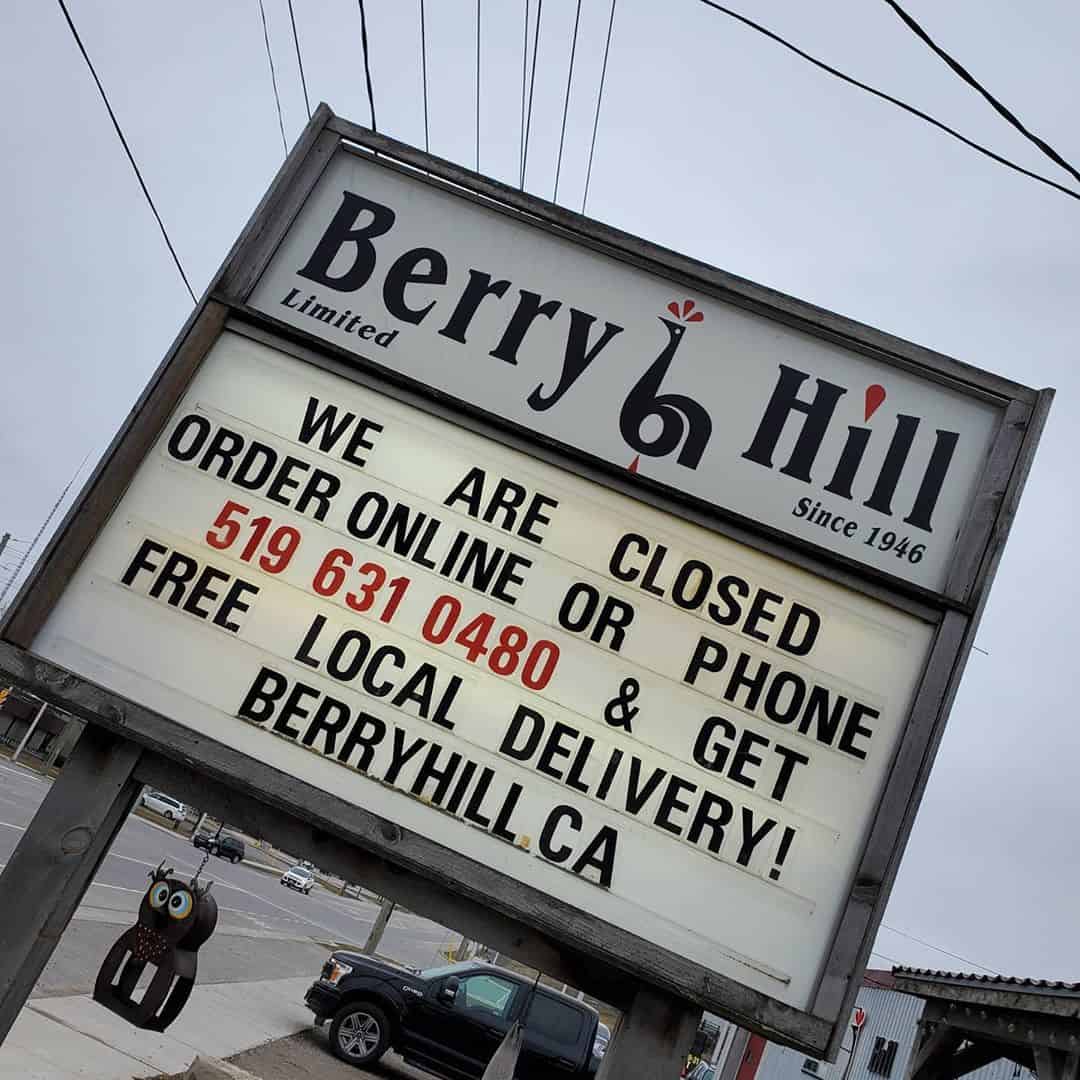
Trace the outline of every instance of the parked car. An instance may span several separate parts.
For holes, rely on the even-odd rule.
[[[187,809],[185,804],[166,794],[156,791],[148,790],[143,792],[140,802],[143,807],[161,815],[172,821],[183,821],[187,815]]]
[[[315,882],[314,876],[310,870],[300,864],[287,870],[280,878],[281,884],[300,891],[306,895],[310,893]]]
[[[245,857],[245,846],[243,840],[237,837],[226,834],[200,832],[193,835],[193,843],[196,848],[207,850],[210,854],[226,859],[234,864],[238,863]]]
[[[318,980],[309,989],[304,1000],[320,1023],[330,1019],[329,1042],[333,1054],[356,1066],[373,1064],[392,1048],[409,1063],[451,1080],[480,1076],[515,1019],[523,1020],[524,1038],[516,1076],[522,1079],[593,1077],[601,1059],[593,1052],[599,1025],[598,1012],[584,1002],[529,980],[516,972],[482,962],[468,961],[418,972],[349,951],[335,951],[327,961]]]

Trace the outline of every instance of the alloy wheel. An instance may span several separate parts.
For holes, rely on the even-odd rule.
[[[351,1057],[362,1059],[373,1052],[379,1044],[381,1033],[377,1020],[365,1012],[357,1011],[345,1017],[340,1026],[338,1033],[338,1042],[343,1052]]]

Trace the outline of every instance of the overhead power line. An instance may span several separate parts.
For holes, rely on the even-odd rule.
[[[288,157],[288,145],[284,128],[280,97],[276,77],[276,73],[270,45],[265,8],[263,0],[258,0],[262,24],[265,46],[270,72],[284,154]]]
[[[873,950],[870,956],[877,956],[888,961],[890,963],[897,966],[903,966],[901,961],[882,953],[878,952],[877,950]]]
[[[524,156],[526,117],[526,92],[527,82],[528,40],[530,0],[525,0],[525,12],[522,59],[521,112],[521,117],[519,133],[519,187],[524,188]]]
[[[71,32],[92,76],[123,148],[132,167],[147,202],[154,216],[167,247],[193,303],[197,303],[197,299],[146,184],[106,93],[72,19],[64,0],[57,0],[64,15]]]
[[[428,97],[427,59],[426,40],[425,0],[420,0],[421,42],[422,75],[423,93],[424,125],[425,152],[429,152],[429,130]]]
[[[588,161],[582,204],[582,213],[586,213],[586,208],[596,143],[599,119],[604,90],[615,12],[616,0],[612,0],[599,87]]]
[[[481,0],[476,0],[476,80],[475,123],[475,171],[479,173],[480,149],[480,113],[481,91]]]
[[[543,0],[538,0],[537,14],[534,37],[532,63],[525,130],[524,146],[522,158],[521,181],[520,187],[524,190],[527,168],[527,158],[535,84],[538,45],[542,14],[542,8]]]
[[[17,580],[31,554],[62,504],[90,456],[88,452],[62,491],[35,535],[7,580],[0,594],[0,611],[6,597],[12,586]]]
[[[296,54],[306,110],[309,121],[311,117],[311,111],[305,75],[293,6],[293,0],[288,0],[288,4]]]
[[[970,966],[978,968],[986,972],[996,975],[1000,975],[999,971],[981,964],[896,928],[887,924],[882,923],[883,928],[922,945],[959,961]]]
[[[559,182],[567,122],[569,102],[578,36],[581,8],[581,0],[577,0],[576,11],[565,98],[555,179],[553,201],[557,202]]]
[[[377,132],[374,97],[370,63],[369,48],[364,0],[358,0],[361,23],[361,36],[366,84],[371,116],[371,130]]]
[[[814,57],[772,31],[741,14],[712,0],[699,0],[705,5],[764,35],[813,65],[835,77],[916,116],[973,149],[1010,169],[1055,189],[1075,199],[1080,200],[1080,193],[1062,185],[1051,179],[1027,169],[972,140],[928,114],[897,98],[860,81]]]
[[[977,91],[995,110],[1037,147],[1051,160],[1064,169],[1075,179],[1080,181],[1080,172],[1074,167],[1044,140],[1030,131],[1013,112],[995,97],[962,65],[952,56],[934,41],[919,23],[894,0],[885,0],[904,23],[966,83]]]

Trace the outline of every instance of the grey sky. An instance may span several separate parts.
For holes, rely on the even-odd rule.
[[[1034,386],[1056,386],[1059,394],[979,638],[964,680],[885,923],[1002,972],[1051,978],[1080,978],[1080,948],[1074,913],[1080,878],[1074,847],[1080,743],[1070,691],[1076,586],[1077,341],[1080,336],[1080,204],[991,163],[918,121],[829,78],[694,0],[619,0],[589,203],[591,215],[729,270]],[[2,402],[0,530],[30,538],[86,453],[100,454],[191,307],[56,4],[41,0],[9,0],[0,14],[0,84],[5,102],[0,200],[6,257],[0,265]],[[133,0],[69,0],[196,291],[202,290],[283,157],[256,0],[197,0],[169,5]],[[1029,124],[1075,162],[1080,104],[1080,10],[1065,0],[909,0],[911,11]],[[923,108],[1031,168],[1065,179],[908,33],[881,0],[742,0],[738,7],[830,62]],[[431,150],[471,166],[475,147],[474,0],[428,0]],[[480,170],[517,182],[523,0],[483,0]],[[367,0],[379,127],[423,146],[418,0]],[[311,97],[360,122],[368,122],[355,0],[294,0]],[[551,198],[575,0],[545,0],[528,159],[528,189]],[[609,4],[584,0],[559,201],[579,210]],[[305,119],[285,0],[265,0],[290,143]],[[883,929],[876,948],[906,963],[954,969],[970,966]]]

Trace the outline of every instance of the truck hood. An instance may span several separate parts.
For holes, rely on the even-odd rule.
[[[423,981],[419,977],[415,969],[390,961],[386,961],[362,954],[340,950],[333,953],[333,957],[339,959],[352,968],[354,974],[362,974],[389,979],[394,978],[399,979],[404,978],[415,985],[422,985]]]

